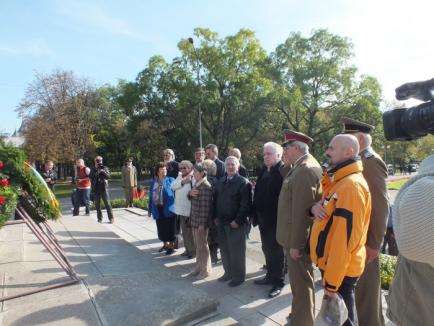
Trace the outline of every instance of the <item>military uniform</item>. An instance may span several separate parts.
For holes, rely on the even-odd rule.
[[[386,181],[387,175],[387,169],[386,165],[379,155],[370,147],[362,150],[359,154],[362,160],[363,168],[363,175],[367,182],[371,193],[372,203],[372,208],[366,246],[376,250],[380,250],[387,226],[388,208],[389,205]],[[361,325],[377,326],[385,324],[382,309],[381,284],[379,262],[378,256],[370,263],[366,265],[363,273],[360,278],[356,287],[356,305],[359,323]],[[371,125],[348,118],[343,118],[346,133],[357,133],[355,132],[369,133],[375,128]]]
[[[307,209],[321,198],[319,180],[322,174],[322,170],[320,165],[313,156],[307,154],[299,158],[284,178],[278,201],[278,208],[276,238],[278,243],[286,250],[288,265],[289,279],[293,296],[291,314],[291,325],[313,325],[315,315],[314,311],[315,305],[314,275],[312,265],[309,254],[306,251],[311,221],[307,216]],[[289,254],[290,248],[302,250],[303,256],[297,260],[292,259]]]

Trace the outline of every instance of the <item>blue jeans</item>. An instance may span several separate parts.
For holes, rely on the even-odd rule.
[[[91,189],[76,189],[73,202],[74,202],[74,208],[73,215],[78,215],[80,206],[85,206],[86,214],[90,214],[90,195]]]

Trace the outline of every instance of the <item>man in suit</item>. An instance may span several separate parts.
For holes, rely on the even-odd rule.
[[[225,164],[218,157],[218,152],[219,154],[218,147],[214,144],[208,144],[205,148],[205,150],[206,158],[212,160],[216,164],[217,168],[216,178],[219,179],[225,175]]]
[[[282,154],[282,148],[279,144],[272,142],[267,142],[263,147],[264,166],[258,176],[254,190],[253,209],[253,225],[258,225],[261,237],[262,247],[266,262],[267,273],[264,278],[255,280],[254,283],[260,285],[270,284],[272,287],[268,294],[271,299],[280,294],[284,283],[283,267],[284,263],[284,253],[283,249],[276,240],[277,210],[278,200],[282,182],[282,176],[279,169],[284,165],[281,160]]]
[[[359,155],[361,158],[363,166],[363,175],[368,184],[372,200],[372,208],[366,246],[367,259],[364,271],[360,278],[356,287],[356,304],[359,322],[360,325],[364,325],[381,326],[385,324],[382,309],[381,285],[379,263],[378,257],[387,226],[388,207],[389,205],[386,181],[387,175],[387,169],[386,165],[379,155],[371,148],[372,138],[370,134],[374,129],[372,125],[349,118],[345,117],[341,119],[345,128],[345,133],[352,134],[356,137],[359,143],[360,149]]]
[[[306,250],[311,223],[307,216],[307,209],[320,198],[320,188],[319,181],[322,174],[321,166],[313,156],[309,154],[309,146],[313,140],[303,133],[288,130],[285,134],[285,141],[282,145],[285,152],[286,160],[293,166],[284,178],[279,197],[278,204],[276,237],[279,244],[285,249],[287,256],[289,278],[293,297],[290,317],[291,325],[313,325],[315,304],[314,277],[312,265],[310,257]]]
[[[175,159],[175,155],[173,150],[168,148],[163,151],[163,159],[167,166],[167,176],[177,179],[179,172],[179,164]]]

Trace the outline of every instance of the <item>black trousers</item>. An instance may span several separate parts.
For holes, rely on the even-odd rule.
[[[274,286],[278,286],[283,287],[284,283],[284,275],[283,271],[284,265],[284,252],[283,248],[279,245],[276,239],[276,224],[268,225],[264,223],[260,223],[259,226],[260,233],[262,245],[262,250],[264,254],[266,262],[267,270],[266,276]]]
[[[346,326],[358,326],[358,319],[356,310],[355,299],[355,289],[358,279],[357,277],[345,277],[341,285],[338,290],[342,297],[347,307],[348,311],[348,317],[347,321],[342,325]]]
[[[105,207],[106,208],[109,220],[113,220],[113,214],[109,195],[107,191],[103,191],[101,192],[94,192],[93,197],[94,195],[95,208],[96,206],[97,213],[97,217],[98,221],[101,221],[103,217],[101,207],[101,200],[103,200]]]

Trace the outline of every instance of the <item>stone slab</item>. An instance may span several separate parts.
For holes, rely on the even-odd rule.
[[[205,292],[192,288],[190,284],[173,279],[167,279],[164,274],[157,274],[145,273],[140,274],[87,279],[87,283],[93,294],[97,305],[108,325],[181,325],[215,311],[218,302],[209,297]]]

